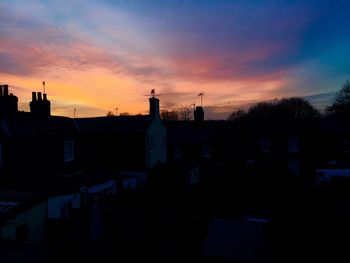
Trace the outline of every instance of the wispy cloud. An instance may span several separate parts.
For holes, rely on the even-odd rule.
[[[239,106],[241,101],[266,100],[281,97],[334,92],[348,76],[348,64],[343,58],[349,54],[350,39],[346,25],[350,20],[344,13],[350,3],[342,0],[335,4],[328,0],[290,1],[267,0],[263,1],[174,1],[93,1],[71,1],[63,0],[51,2],[38,0],[0,2],[0,36],[0,75],[20,83],[12,83],[23,88],[22,93],[44,78],[49,80],[56,89],[52,89],[54,102],[62,105],[54,110],[61,114],[61,107],[70,108],[74,103],[91,105],[80,112],[91,115],[94,111],[98,114],[118,106],[136,113],[145,110],[143,93],[147,90],[155,89],[162,94],[161,101],[164,108],[179,104],[189,104],[200,101],[196,95],[203,91],[205,95],[205,105],[212,114],[221,114]],[[313,103],[319,105],[326,103],[312,98]],[[329,33],[331,37],[323,38]],[[67,105],[59,102],[66,101]]]

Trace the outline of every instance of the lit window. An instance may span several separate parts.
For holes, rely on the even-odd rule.
[[[300,172],[300,165],[299,160],[289,160],[289,171],[292,175],[297,176],[299,176]]]
[[[260,140],[260,152],[271,152],[271,138],[269,137],[262,137]]]
[[[293,136],[288,138],[288,152],[292,153],[296,153],[299,152],[299,137],[297,136]]]
[[[344,152],[349,153],[350,153],[350,136],[348,136],[344,138]]]
[[[73,140],[68,140],[64,141],[64,162],[66,162],[73,161],[74,159],[74,144]]]

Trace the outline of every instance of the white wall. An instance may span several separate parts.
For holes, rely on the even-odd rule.
[[[105,182],[104,182],[100,184],[89,187],[86,190],[87,194],[88,192],[89,194],[102,192],[110,190],[112,194],[116,194],[117,192],[116,182],[114,180],[110,180]]]
[[[76,193],[78,194],[70,194],[61,196],[57,196],[48,198],[47,205],[47,217],[50,219],[60,219],[62,215],[61,214],[61,208],[66,204],[70,202],[72,202],[72,208],[80,208],[81,201],[80,194]]]
[[[21,225],[27,223],[28,225],[28,241],[25,243],[45,243],[46,229],[45,221],[46,217],[46,204],[47,203],[43,202],[37,205],[18,215],[12,219],[7,222],[1,229],[0,233],[1,237],[5,240],[16,241],[16,228]]]
[[[150,147],[148,147],[148,151],[146,155],[148,164],[147,167],[149,168],[153,167],[158,163],[165,163],[167,160],[167,132],[162,122],[159,118],[155,118],[154,120],[148,129],[147,132],[148,139],[149,139],[148,143],[149,145],[152,137],[155,143],[155,149],[150,151]]]

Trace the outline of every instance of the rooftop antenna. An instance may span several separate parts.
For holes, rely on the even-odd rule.
[[[149,97],[154,98],[157,96],[161,96],[163,94],[156,94],[155,89],[153,89],[152,88],[151,93],[150,95],[148,94],[143,96],[151,96]]]
[[[45,81],[42,82],[43,88],[43,94],[45,94]]]
[[[202,92],[197,95],[201,97],[201,107],[203,107],[203,99],[204,93]]]

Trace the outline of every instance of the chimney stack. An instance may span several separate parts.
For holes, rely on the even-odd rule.
[[[8,96],[9,95],[8,86],[6,83],[4,86],[3,84],[3,92],[4,96]]]
[[[41,92],[32,92],[32,100],[30,103],[30,111],[33,117],[42,119],[51,116],[51,104],[49,100],[47,100],[47,95],[46,93],[42,94]]]
[[[0,117],[4,118],[8,118],[14,116],[18,111],[18,98],[11,93],[11,96],[9,96],[9,87],[6,83],[5,85],[0,85]]]
[[[151,97],[149,100],[149,107],[150,105],[149,115],[154,118],[157,117],[159,118],[160,117],[159,108],[159,99],[155,98],[156,97]]]
[[[197,106],[194,112],[194,120],[197,122],[203,122],[204,120],[204,110],[202,106]]]

